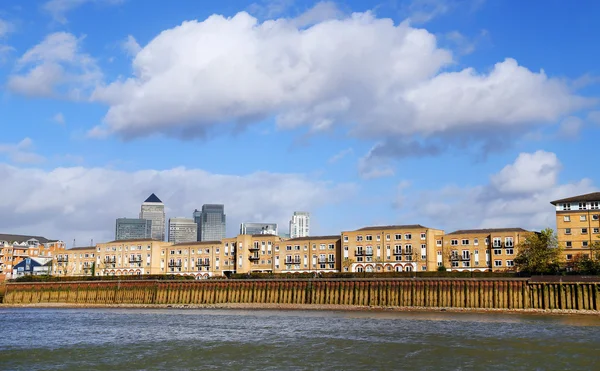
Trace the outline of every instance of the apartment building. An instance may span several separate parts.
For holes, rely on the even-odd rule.
[[[437,263],[435,255],[435,241],[444,234],[443,230],[434,229],[418,225],[399,225],[366,227],[353,231],[346,231],[341,233],[342,257],[342,271],[347,272],[379,272],[402,271],[424,271],[437,269]]]
[[[53,257],[52,270],[52,275],[65,276],[91,276],[97,268],[96,259],[96,246],[84,246],[82,247],[76,247],[60,252]]]
[[[230,251],[230,241],[195,241],[191,242],[169,245],[163,245],[160,249],[160,256],[159,271],[154,274],[169,274],[193,276],[197,278],[206,278],[227,275],[235,271],[234,247]],[[227,245],[227,251],[223,248]]]
[[[149,239],[132,239],[130,240],[117,240],[105,243],[100,243],[96,245],[96,265],[95,270],[97,275],[134,275],[157,274],[162,273],[160,268],[161,254],[161,247],[172,245],[166,242]]]
[[[557,200],[551,202],[556,211],[556,221],[558,242],[564,249],[564,260],[568,262],[574,259],[578,255],[589,255],[591,247],[594,242],[600,242],[600,192],[586,194]]]
[[[323,236],[303,237],[288,239],[275,246],[274,269],[274,273],[300,273],[323,272],[339,272],[341,268],[341,261],[340,257],[341,245],[341,238],[338,234],[331,236]]]
[[[13,270],[15,266],[25,259],[30,257],[39,258],[51,257],[55,254],[65,249],[65,245],[63,241],[55,240],[49,240],[43,237],[37,236],[6,234],[0,234],[0,273],[10,279],[13,275]]]
[[[517,245],[531,233],[521,228],[501,228],[499,229],[484,229],[458,230],[442,236],[436,240],[436,267],[444,266],[451,271],[466,271],[483,272],[487,271],[500,272],[515,271],[514,260],[517,254]]]

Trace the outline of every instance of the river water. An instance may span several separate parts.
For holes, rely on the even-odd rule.
[[[8,309],[0,309],[0,370],[568,370],[600,370],[600,316],[560,316],[431,312],[377,312],[169,309]]]

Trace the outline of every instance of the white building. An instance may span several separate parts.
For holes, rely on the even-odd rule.
[[[195,219],[180,217],[175,218],[169,218],[169,230],[168,241],[174,243],[180,243],[195,242],[197,239],[197,234],[198,226],[194,220]]]
[[[278,228],[277,223],[251,223],[245,222],[247,223],[241,223],[240,228],[240,234],[245,235],[257,235],[261,234],[274,235],[278,235]]]
[[[289,224],[289,228],[290,238],[306,237],[310,236],[310,212],[294,212]]]
[[[164,205],[160,199],[153,193],[143,202],[141,206],[141,210],[139,218],[142,219],[151,220],[151,238],[156,240],[165,241],[165,216]]]

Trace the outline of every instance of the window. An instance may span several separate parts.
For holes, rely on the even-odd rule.
[[[565,243],[567,248],[571,248],[572,246],[572,242],[570,241],[566,241]]]
[[[470,254],[469,250],[462,250],[462,258],[466,260],[469,260],[470,258]]]
[[[436,240],[436,246],[442,246],[442,240]]]
[[[478,245],[479,244],[478,239],[479,238],[474,238],[473,243],[474,245]]]
[[[344,237],[344,242],[348,242],[348,237],[346,234]]]
[[[588,228],[582,228],[581,230],[581,234],[587,234],[588,232]]]
[[[581,202],[578,204],[579,210],[586,210],[587,208],[587,203],[585,202]]]
[[[412,234],[408,233],[404,235],[405,239],[407,240],[411,240],[412,238]]]
[[[600,228],[593,228],[593,233],[596,234],[600,233]]]
[[[564,216],[563,217],[563,221],[566,222],[570,222],[570,216],[566,215]]]
[[[502,250],[500,249],[494,249],[494,255],[500,255],[502,254]]]
[[[452,239],[451,241],[451,245],[453,246],[458,245],[458,240],[456,239]]]
[[[587,219],[586,220],[586,215],[580,215],[580,221],[586,221]]]
[[[470,262],[468,261],[463,261],[462,264],[463,267],[470,267]]]
[[[494,260],[494,266],[497,267],[501,267],[502,265],[502,261],[500,260]]]
[[[507,256],[508,255],[513,255],[514,253],[514,249],[510,248],[505,250]]]
[[[462,239],[461,243],[463,244],[461,245],[469,245],[469,240],[467,239]]]
[[[562,205],[562,209],[565,210],[571,210],[571,205],[569,203],[565,203],[563,204]]]
[[[572,260],[572,255],[571,254],[567,254],[566,256],[566,260]]]
[[[596,210],[600,208],[599,206],[600,202],[596,201],[597,202],[592,202],[590,203],[591,209]]]
[[[586,248],[587,246],[588,248],[588,241],[583,241],[582,243],[582,247]]]
[[[401,240],[402,238],[401,239],[401,234],[395,234],[395,240]]]
[[[379,235],[377,235],[376,238],[377,241],[381,241],[381,236]]]
[[[363,237],[361,236],[357,236],[356,239],[357,242],[359,242],[363,240]]]
[[[485,245],[489,245],[489,238],[486,237],[485,240]]]
[[[390,239],[390,234],[387,234],[386,236],[386,240],[389,241]]]
[[[421,240],[425,240],[426,238],[426,233],[421,233],[420,236]]]
[[[497,237],[496,236],[493,240],[493,247],[501,247],[501,238]]]
[[[593,214],[592,216],[592,220],[597,221],[598,221],[600,217],[599,214]]]
[[[366,235],[366,241],[371,241],[373,240],[372,235]]]
[[[570,235],[571,233],[571,228],[566,228],[565,230],[565,234]]]
[[[505,240],[505,247],[511,247],[515,246],[513,244],[513,238],[511,237],[506,237]]]
[[[514,261],[510,260],[507,260],[506,263],[507,267],[513,267],[514,265]]]

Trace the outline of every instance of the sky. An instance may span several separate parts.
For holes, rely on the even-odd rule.
[[[294,210],[311,212],[311,235],[335,234],[369,225],[420,224],[449,232],[458,229],[516,227],[536,230],[555,226],[552,200],[599,190],[600,176],[595,165],[600,134],[600,49],[595,47],[600,30],[600,1],[407,0],[347,1],[256,0],[252,1],[64,0],[32,1],[2,0],[0,4],[0,233],[40,235],[66,241],[69,246],[111,240],[117,217],[137,217],[142,202],[153,192],[165,203],[167,217],[189,217],[205,203],[225,203],[228,236],[235,236],[241,222],[276,222],[284,233]]]

